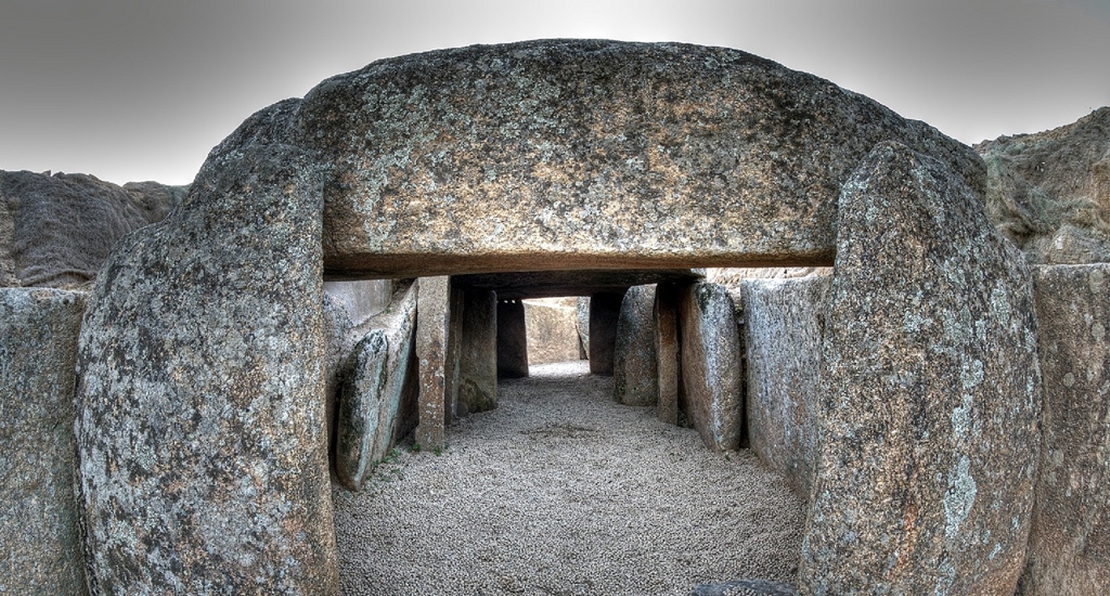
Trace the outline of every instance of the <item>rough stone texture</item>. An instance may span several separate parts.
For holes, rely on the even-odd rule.
[[[116,242],[126,233],[162,219],[185,197],[186,187],[165,186],[154,182],[130,183],[121,187],[85,174],[40,174],[23,171],[18,172],[0,171],[0,238],[0,280],[9,285],[53,287],[69,287],[84,284],[93,279]]]
[[[588,357],[591,373],[609,375],[613,374],[616,342],[616,329],[623,297],[623,291],[619,293],[602,293],[591,296],[589,316],[589,336]]]
[[[491,410],[497,407],[497,294],[488,290],[466,290],[464,294],[464,302],[462,316],[462,336],[460,340],[460,377],[458,389],[458,407],[460,415]]]
[[[84,293],[42,289],[4,289],[0,289],[0,505],[0,593],[44,596],[77,595],[86,593],[80,538],[78,508],[74,498],[74,474],[73,399],[78,335],[86,297]]]
[[[740,283],[741,302],[745,318],[743,343],[747,354],[746,369],[747,380],[746,407],[750,446],[767,466],[782,474],[796,495],[806,499],[810,495],[817,450],[817,401],[824,390],[821,380],[822,317],[826,302],[830,279],[827,275],[784,279],[748,279]]]
[[[699,585],[691,592],[689,596],[794,596],[794,591],[791,585],[783,582],[755,579],[744,579],[712,584]]]
[[[497,314],[497,370],[499,378],[520,378],[527,377],[529,364],[525,306],[521,300],[498,301]]]
[[[529,365],[533,365],[580,360],[580,342],[577,313],[577,299],[569,298],[570,303],[552,299],[524,300],[524,309],[528,348],[527,352]]]
[[[665,266],[829,264],[834,254],[836,201],[840,185],[876,142],[894,139],[942,159],[976,188],[983,187],[983,166],[975,152],[920,122],[906,120],[873,101],[818,78],[736,50],[669,43],[649,44],[593,40],[543,40],[502,45],[459,48],[393,58],[323,81],[300,102],[284,102],[255,120],[255,129],[238,135],[243,139],[268,138],[293,130],[298,143],[314,148],[333,173],[326,195],[326,267],[333,272],[367,272],[386,277],[474,272],[634,268],[637,263]]]
[[[338,480],[350,490],[361,490],[367,476],[398,439],[411,428],[415,415],[415,403],[410,403],[415,390],[408,378],[414,344],[413,340],[416,321],[416,292],[414,284],[408,283],[397,291],[385,312],[368,320],[370,329],[353,349],[341,373],[339,385],[335,468]]]
[[[1018,596],[1075,596],[1106,593],[1110,586],[1110,344],[1106,337],[1110,324],[1110,265],[1037,267],[1034,274],[1042,372],[1044,381],[1043,440],[1027,570]]]
[[[580,359],[588,360],[589,332],[589,318],[590,300],[589,296],[579,296],[577,299],[576,308],[577,322],[580,344]]]
[[[658,375],[658,358],[656,350],[656,333],[653,312],[655,301],[655,285],[630,287],[623,299],[616,330],[614,373],[614,389],[616,401],[622,404],[637,406],[655,406],[659,400]]]
[[[425,447],[433,449],[444,445],[445,440],[444,429],[446,421],[445,402],[447,398],[447,375],[451,372],[446,365],[448,353],[448,338],[451,314],[450,303],[450,284],[448,276],[422,278],[418,280],[418,298],[415,346],[419,369],[419,424],[416,430],[416,441]]]
[[[1103,107],[1074,123],[1041,133],[1007,136],[981,143],[975,147],[983,156],[988,168],[988,182],[986,201],[988,215],[1005,235],[1022,249],[1033,263],[1086,263],[1110,261],[1110,116],[1110,107]]]
[[[733,301],[725,287],[717,284],[699,283],[686,287],[680,295],[678,311],[680,333],[681,357],[682,408],[708,448],[715,450],[738,450],[741,445],[744,423],[741,358],[743,349],[740,339]]]
[[[298,148],[276,144],[247,146],[210,156],[183,204],[167,220],[124,238],[105,264],[89,302],[80,337],[76,415],[79,490],[86,521],[86,555],[93,594],[200,593],[252,593],[259,592],[337,594],[338,588],[326,440],[321,300],[322,255],[320,245],[322,199],[320,173]]]
[[[994,230],[974,192],[938,162],[892,142],[878,145],[846,184],[840,201],[838,252],[829,297],[823,349],[825,389],[818,400],[821,444],[797,589],[801,595],[926,594],[1012,596],[1023,566],[1033,504],[1033,488],[1038,450],[1041,385],[1030,274],[1017,250]]]
[[[658,417],[661,421],[671,424],[679,425],[679,411],[681,383],[681,355],[678,324],[678,307],[683,286],[671,284],[657,284],[653,311],[655,338],[655,348],[657,356]]]

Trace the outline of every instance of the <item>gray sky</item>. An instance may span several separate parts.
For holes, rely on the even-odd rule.
[[[150,179],[176,184],[190,182],[209,150],[254,111],[284,98],[301,96],[326,76],[359,68],[379,58],[439,48],[553,37],[585,37],[643,41],[677,41],[737,48],[825,78],[873,98],[907,117],[923,120],[968,144],[1005,134],[1040,131],[1068,123],[1110,102],[1110,0],[565,0],[559,1],[293,0],[0,0],[0,170],[87,172],[117,183]]]

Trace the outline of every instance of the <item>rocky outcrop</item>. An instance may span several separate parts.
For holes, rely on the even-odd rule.
[[[940,162],[889,142],[876,147],[846,184],[840,200],[837,257],[830,290],[823,349],[824,390],[818,403],[820,450],[798,584],[798,594],[966,594],[1011,596],[1024,565],[1039,441],[1038,422],[1041,394],[1031,277],[1020,254],[993,229],[973,191]]]
[[[744,422],[741,355],[742,350],[733,300],[724,287],[716,284],[699,283],[688,286],[681,294],[678,307],[681,353],[681,407],[707,447],[714,450],[735,450],[740,449]]]
[[[616,331],[614,373],[614,391],[616,401],[624,405],[643,406],[655,406],[659,401],[655,322],[653,312],[655,301],[655,286],[636,286],[628,289],[623,299]]]
[[[1007,136],[975,145],[988,166],[987,213],[1002,232],[1026,253],[1031,262],[1055,264],[1103,262],[1110,261],[1110,119],[1110,107],[1103,107],[1074,123],[1041,133]]]
[[[817,456],[818,400],[822,393],[821,370],[822,321],[830,278],[825,275],[782,279],[748,279],[740,283],[741,302],[745,320],[743,341],[747,356],[746,366],[747,384],[746,407],[751,447],[767,466],[783,475],[794,492],[802,498],[808,498],[811,493],[814,465]]]
[[[163,222],[125,237],[102,268],[87,308],[79,345],[76,425],[78,486],[86,527],[87,560],[93,593],[339,593],[327,459],[322,330],[321,181],[318,170],[299,149],[284,145],[253,145],[209,158],[182,206]]]
[[[73,398],[78,335],[86,298],[85,293],[44,289],[0,288],[0,504],[0,593],[42,596],[85,594],[85,577],[80,540],[78,507],[73,495],[74,475]]]
[[[0,171],[0,282],[8,286],[70,287],[85,284],[93,280],[115,243],[130,231],[163,219],[184,197],[187,187],[163,185],[155,182],[129,183],[121,187],[85,174],[40,174],[23,171]]]
[[[1027,569],[1018,596],[1076,596],[1104,593],[1110,584],[1110,342],[1107,333],[1110,328],[1110,265],[1036,267],[1034,278],[1044,387],[1043,442]]]
[[[828,264],[834,255],[836,202],[840,185],[876,142],[895,139],[947,163],[977,190],[983,186],[983,166],[975,152],[922,123],[903,119],[877,103],[818,78],[741,51],[679,44],[647,44],[594,40],[543,40],[503,45],[466,47],[387,59],[320,83],[298,105],[283,103],[256,119],[253,136],[269,137],[290,131],[333,170],[327,192],[325,249],[327,269],[398,277],[484,271],[534,271],[551,269],[551,255],[559,255],[559,269],[624,269],[640,262],[686,268],[714,262],[757,265]]]

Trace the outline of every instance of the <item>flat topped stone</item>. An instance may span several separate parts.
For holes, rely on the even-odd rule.
[[[251,119],[217,151],[233,150],[236,144],[276,138],[311,149],[331,172],[325,191],[324,239],[326,271],[333,274],[403,277],[473,272],[746,265],[829,265],[834,255],[836,200],[841,183],[876,143],[893,139],[942,161],[974,188],[983,188],[984,169],[974,151],[920,122],[908,121],[875,102],[816,77],[737,50],[668,43],[652,44],[578,40],[544,40],[503,45],[460,48],[388,59],[324,81],[299,102],[283,102]]]

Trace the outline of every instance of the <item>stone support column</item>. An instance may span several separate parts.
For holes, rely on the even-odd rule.
[[[679,298],[682,291],[681,286],[667,283],[657,285],[653,311],[655,322],[655,339],[657,358],[657,379],[659,395],[658,416],[664,422],[671,424],[678,424],[681,362],[677,311]]]
[[[450,323],[450,285],[448,276],[418,279],[416,350],[418,363],[419,385],[418,413],[419,421],[415,437],[416,441],[426,448],[442,447],[445,441],[444,431],[446,420],[446,363],[448,352],[448,339]]]
[[[487,290],[466,290],[464,298],[458,393],[458,414],[462,415],[494,409],[497,405],[497,303],[496,292]]]
[[[523,301],[518,300],[498,301],[496,317],[497,323],[497,376],[503,378],[522,378],[528,376],[527,336],[525,321],[525,313]]]
[[[594,374],[613,375],[614,366],[617,326],[624,292],[606,292],[592,295],[590,305],[589,330],[589,362],[590,372]]]

